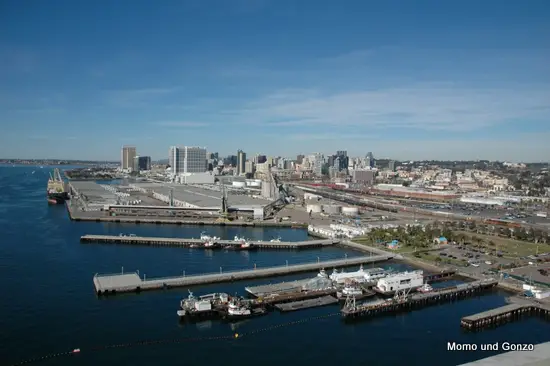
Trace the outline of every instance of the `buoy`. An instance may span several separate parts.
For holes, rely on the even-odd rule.
[[[78,348],[76,349],[75,349],[71,352],[74,353],[80,353],[80,349]]]
[[[237,338],[239,337],[239,334],[237,333],[235,333],[234,337]]]

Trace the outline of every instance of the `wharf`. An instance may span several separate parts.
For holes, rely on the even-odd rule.
[[[496,286],[499,282],[490,278],[489,280],[483,280],[436,290],[426,293],[417,293],[403,297],[389,300],[383,303],[372,305],[368,304],[360,306],[355,306],[355,301],[351,304],[344,306],[341,311],[343,317],[348,318],[363,316],[370,316],[385,313],[394,313],[400,311],[409,311],[414,308],[418,308],[445,301],[457,300],[466,297],[473,296]]]
[[[274,305],[278,310],[282,312],[287,312],[301,310],[310,308],[323,306],[330,305],[338,303],[338,300],[332,296],[325,296],[317,298],[280,304]]]
[[[303,228],[307,228],[308,223],[281,221],[282,222],[266,221],[257,221],[253,222],[243,221],[195,220],[183,219],[163,218],[131,217],[120,217],[104,216],[86,215],[86,213],[76,212],[69,211],[69,216],[72,221],[83,221],[100,222],[123,223],[144,224],[167,225],[186,225],[209,226],[225,226],[248,227],[280,227]]]
[[[511,303],[501,307],[464,317],[461,320],[461,326],[469,330],[481,330],[485,328],[494,327],[528,316],[539,316],[550,320],[550,304],[538,302],[534,300],[516,297],[511,297],[506,300]]]
[[[392,259],[392,255],[377,255],[375,256],[366,256],[301,264],[270,267],[220,273],[204,274],[185,276],[169,277],[154,279],[141,279],[137,273],[127,274],[94,275],[93,280],[96,293],[101,294],[129,292],[138,292],[148,290],[154,290],[188,286],[227,282],[248,279],[252,279],[303,272],[310,272],[317,271],[323,268],[330,268],[345,267],[385,261]]]
[[[187,238],[174,238],[152,237],[126,236],[104,235],[83,235],[79,240],[84,243],[108,243],[134,245],[163,246],[168,246],[187,247],[196,244],[204,244],[206,240]],[[249,241],[253,246],[264,249],[304,249],[335,245],[339,243],[339,240],[327,239],[329,240],[314,240],[291,242]],[[224,246],[239,246],[243,243],[232,240],[216,240],[215,243]]]
[[[533,350],[527,351],[512,351],[460,365],[461,366],[545,366],[550,365],[550,342],[535,345]],[[500,345],[504,347],[504,344]],[[513,347],[513,344],[509,345]]]

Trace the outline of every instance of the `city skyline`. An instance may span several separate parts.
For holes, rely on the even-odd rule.
[[[345,6],[331,2],[249,1],[211,1],[156,5],[146,1],[134,1],[131,8],[115,4],[56,1],[46,4],[5,1],[0,16],[4,31],[0,33],[0,118],[4,126],[0,139],[0,158],[73,158],[87,160],[119,160],[121,145],[132,145],[154,160],[165,159],[169,145],[205,146],[224,155],[235,154],[239,148],[248,154],[294,157],[299,154],[332,153],[345,148],[350,156],[363,156],[368,152],[397,160],[468,160],[547,161],[550,154],[550,74],[546,63],[550,56],[547,42],[549,6],[543,1],[531,1],[528,5],[465,1],[459,4],[397,1],[382,4],[348,1]],[[100,22],[102,27],[86,26]]]

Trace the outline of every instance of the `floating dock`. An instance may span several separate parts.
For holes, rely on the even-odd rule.
[[[172,238],[152,237],[101,235],[83,235],[79,240],[84,243],[107,243],[133,245],[162,246],[188,247],[194,244],[199,245],[204,244],[206,240],[187,238]],[[303,249],[314,248],[339,244],[340,241],[336,239],[326,239],[324,240],[313,240],[294,242],[281,242],[259,241],[247,241],[254,246],[263,249]],[[216,240],[215,243],[224,246],[229,246],[233,245],[236,247],[240,246],[243,242],[231,240]]]
[[[508,300],[514,303],[472,315],[461,318],[461,326],[466,329],[475,331],[498,326],[516,320],[529,316],[539,316],[547,320],[550,320],[550,304],[545,304],[526,299],[514,298],[509,298]]]
[[[392,259],[394,255],[378,255],[374,256],[363,256],[359,257],[300,264],[261,268],[221,273],[203,274],[187,276],[168,277],[155,279],[141,279],[138,273],[120,274],[110,274],[106,275],[98,274],[94,275],[93,280],[95,290],[97,294],[109,294],[129,292],[138,292],[148,290],[154,290],[216,283],[229,282],[239,280],[260,278],[304,272],[310,272],[317,271],[323,268],[335,268],[353,266],[385,261]]]
[[[317,298],[291,302],[282,304],[274,305],[278,310],[282,312],[287,312],[301,310],[310,308],[336,304],[338,303],[338,300],[332,296],[324,296]]]
[[[378,315],[384,313],[393,313],[401,311],[409,311],[415,308],[424,307],[428,305],[445,301],[457,300],[463,298],[476,295],[486,290],[491,289],[497,285],[499,281],[490,279],[492,280],[483,280],[436,290],[428,293],[415,293],[402,298],[391,299],[383,303],[373,305],[367,304],[359,306],[352,305],[343,307],[341,313],[344,318],[352,318],[362,316],[369,316]]]

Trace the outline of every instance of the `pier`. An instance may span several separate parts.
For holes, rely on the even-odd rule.
[[[173,238],[151,237],[127,236],[103,235],[85,235],[80,238],[81,243],[107,243],[133,245],[162,246],[188,247],[194,244],[199,245],[204,244],[207,240],[187,238]],[[340,241],[335,239],[327,239],[325,240],[313,240],[294,242],[281,242],[259,241],[246,241],[254,246],[263,249],[303,249],[314,248],[339,244]],[[215,243],[224,246],[240,246],[243,242],[231,240],[216,240]]]
[[[152,279],[141,278],[138,273],[101,275],[99,274],[94,275],[93,280],[95,290],[98,295],[164,289],[235,281],[237,280],[252,279],[304,272],[310,272],[317,271],[323,268],[332,268],[345,267],[385,261],[392,259],[392,255],[376,255],[325,261],[320,261],[313,263],[309,263],[262,268],[228,272],[224,272],[209,274],[203,274]]]
[[[287,312],[301,310],[310,308],[336,304],[338,303],[338,300],[332,296],[325,296],[317,298],[280,304],[274,305],[278,310],[282,312]]]
[[[533,349],[526,352],[521,346],[511,343],[502,342],[501,347],[510,349],[510,351],[505,353],[460,365],[461,366],[539,366],[550,365],[550,342],[534,345]]]
[[[415,308],[423,307],[440,302],[456,300],[476,295],[493,288],[498,284],[498,281],[492,279],[488,280],[483,280],[436,290],[426,293],[417,293],[403,297],[397,297],[381,303],[356,306],[353,300],[351,304],[348,303],[342,308],[341,313],[344,318],[353,318],[363,316],[372,316],[387,313],[395,313],[401,311],[409,311]]]
[[[476,331],[488,328],[493,328],[504,324],[513,321],[529,316],[539,316],[547,320],[550,320],[550,304],[545,304],[531,300],[518,298],[514,297],[507,300],[512,303],[501,307],[461,318],[461,326],[466,329]]]

